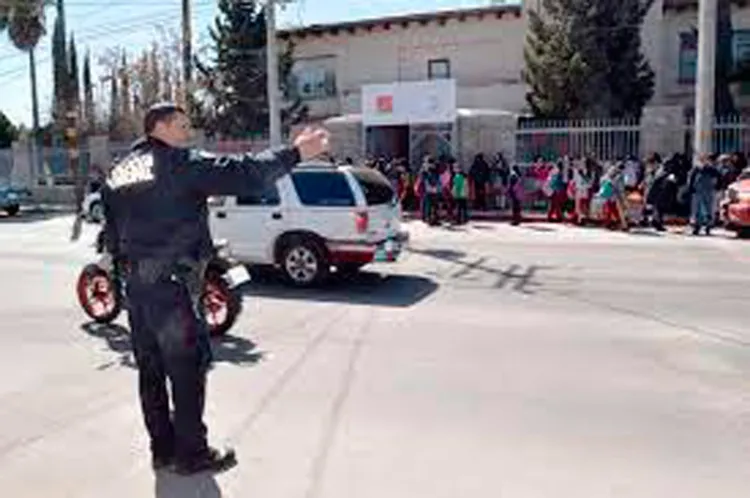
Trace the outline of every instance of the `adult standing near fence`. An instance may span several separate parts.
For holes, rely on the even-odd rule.
[[[588,163],[585,159],[581,159],[575,166],[573,183],[574,181],[575,220],[576,224],[584,224],[590,219],[590,210],[593,180],[593,172]]]
[[[514,165],[511,169],[508,182],[509,186],[508,191],[511,207],[512,219],[511,224],[515,226],[521,225],[522,217],[522,200],[524,192],[523,183],[523,177],[519,165]]]
[[[490,179],[490,168],[482,153],[478,153],[475,157],[469,172],[469,175],[474,185],[474,208],[477,210],[486,210],[487,204],[487,185]]]
[[[699,235],[702,228],[705,230],[706,235],[710,235],[711,229],[715,220],[714,212],[715,206],[715,197],[719,184],[721,174],[715,163],[716,159],[716,155],[704,155],[699,157],[695,167],[691,170],[688,181],[688,191],[691,197],[691,219],[693,227],[693,235]]]

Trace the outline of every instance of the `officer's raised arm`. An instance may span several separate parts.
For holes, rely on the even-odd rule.
[[[328,133],[323,130],[305,129],[294,141],[292,146],[270,149],[256,155],[250,154],[217,155],[201,151],[190,151],[185,173],[191,189],[206,196],[215,195],[231,195],[261,193],[278,179],[291,171],[299,162],[311,159],[328,150]]]

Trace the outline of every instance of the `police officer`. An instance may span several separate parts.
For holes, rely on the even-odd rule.
[[[144,121],[145,137],[136,142],[127,156],[114,165],[107,175],[102,194],[105,208],[107,249],[124,262],[133,349],[139,372],[139,393],[145,424],[151,439],[152,464],[155,470],[171,467],[180,474],[225,470],[237,464],[234,451],[212,449],[207,442],[207,430],[203,422],[206,374],[211,358],[206,325],[198,312],[196,291],[188,283],[199,281],[213,247],[208,225],[207,197],[213,195],[249,195],[262,192],[297,164],[327,151],[328,135],[324,130],[306,130],[297,137],[293,146],[267,151],[256,156],[215,156],[187,148],[192,125],[182,108],[166,102],[149,108]],[[175,413],[171,414],[166,379],[171,387],[171,398]]]

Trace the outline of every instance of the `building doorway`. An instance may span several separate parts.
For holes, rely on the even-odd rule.
[[[409,125],[393,125],[391,126],[378,126],[366,128],[365,137],[365,152],[367,156],[375,158],[384,158],[388,160],[399,158],[409,158]]]
[[[427,155],[436,160],[442,161],[451,158],[457,158],[456,150],[453,139],[453,124],[436,124],[434,125],[426,125],[412,126],[410,132],[410,143],[409,157],[412,164],[420,165]]]

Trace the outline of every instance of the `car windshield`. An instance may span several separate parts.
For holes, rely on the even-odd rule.
[[[377,205],[388,204],[392,202],[395,194],[392,187],[384,175],[377,171],[369,168],[353,168],[351,172],[361,187],[365,196],[368,205]]]

